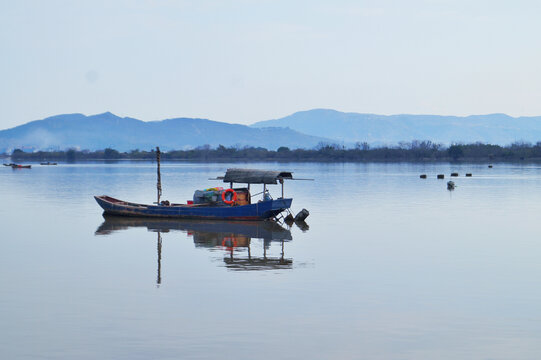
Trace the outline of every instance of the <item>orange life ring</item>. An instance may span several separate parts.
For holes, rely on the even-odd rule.
[[[238,246],[237,240],[235,238],[231,237],[224,237],[222,242],[222,246],[228,248],[234,248]]]
[[[236,202],[237,198],[237,193],[232,189],[228,189],[222,192],[222,199],[225,204],[229,204],[230,205]],[[232,200],[226,200],[226,193],[228,193],[231,192],[232,194]]]

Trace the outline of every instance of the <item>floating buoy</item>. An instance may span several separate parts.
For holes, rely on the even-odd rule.
[[[437,177],[437,179],[444,179],[444,175],[442,174],[438,174]]]
[[[421,175],[420,176],[421,179],[426,179],[427,177],[427,175],[425,174],[423,174]]]
[[[450,174],[452,175],[450,176],[454,177],[458,177],[460,175],[456,172],[454,172]]]
[[[447,189],[450,190],[454,190],[455,188],[455,183],[452,181],[448,181],[447,184]]]
[[[472,177],[472,173],[466,173],[466,175],[464,176],[468,177]]]

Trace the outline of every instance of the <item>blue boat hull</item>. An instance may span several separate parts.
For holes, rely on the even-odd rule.
[[[290,207],[293,199],[277,199],[258,202],[253,204],[238,206],[211,206],[189,205],[180,205],[174,204],[169,206],[157,205],[149,205],[126,202],[106,196],[95,196],[96,201],[104,209],[104,214],[124,216],[141,217],[175,218],[198,219],[237,220],[262,220],[272,218]]]

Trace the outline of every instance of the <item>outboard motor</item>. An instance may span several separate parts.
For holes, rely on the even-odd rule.
[[[295,217],[294,220],[296,222],[301,222],[305,220],[309,215],[309,211],[303,208]]]

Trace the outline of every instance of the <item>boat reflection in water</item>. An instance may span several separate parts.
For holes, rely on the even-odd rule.
[[[147,218],[137,218],[110,216],[104,216],[105,220],[96,231],[95,235],[108,235],[114,232],[136,227],[143,227],[152,232],[157,232],[158,269],[157,284],[161,284],[161,265],[162,233],[167,233],[171,231],[182,231],[193,237],[194,245],[199,248],[218,249],[225,251],[226,255],[223,260],[226,267],[231,270],[264,270],[291,269],[293,265],[293,259],[285,257],[284,243],[292,240],[291,231],[272,221],[224,221],[163,219]],[[263,239],[263,250],[255,255],[251,247],[253,239]],[[272,244],[280,245],[281,249],[279,258],[266,255]],[[304,223],[297,225],[305,230],[309,227]]]

